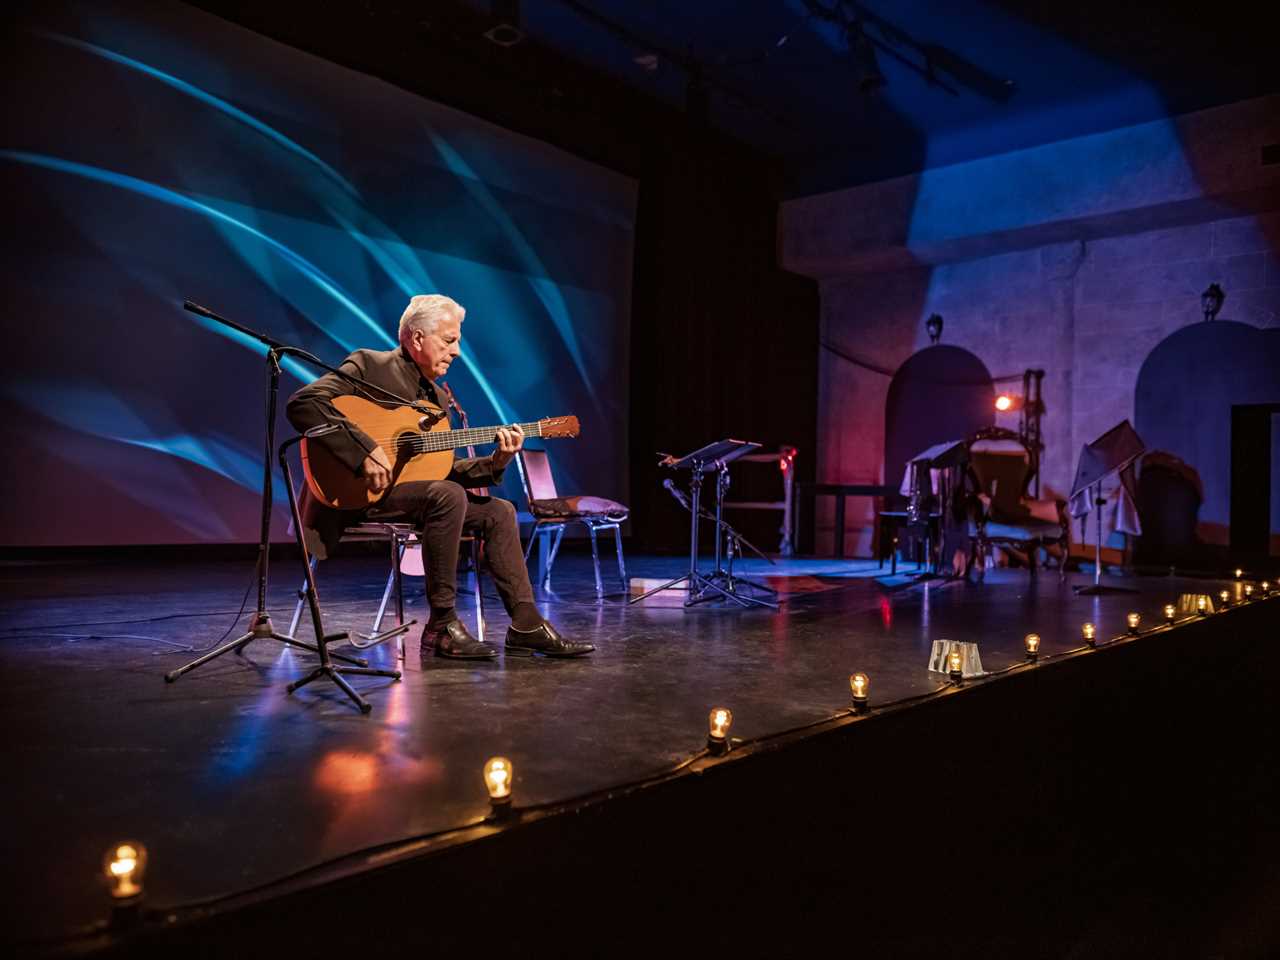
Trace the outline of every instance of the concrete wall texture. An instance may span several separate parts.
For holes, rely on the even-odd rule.
[[[1179,118],[986,159],[908,178],[785,203],[778,242],[783,266],[820,278],[821,348],[818,405],[818,480],[830,482],[899,482],[900,477],[883,477],[885,401],[892,371],[928,341],[923,321],[935,311],[946,318],[942,342],[966,348],[981,358],[1001,386],[1018,394],[1024,368],[1045,369],[1043,495],[1067,495],[1080,447],[1123,419],[1134,420],[1134,385],[1145,358],[1167,337],[1188,324],[1203,323],[1199,294],[1213,281],[1228,295],[1219,318],[1280,331],[1280,167],[1261,164],[1261,145],[1280,141],[1280,98],[1270,97]],[[850,501],[845,540],[864,555],[871,551],[873,503]],[[1221,464],[1193,464],[1207,485],[1230,483]],[[1222,542],[1225,518],[1202,518],[1206,540]],[[830,544],[831,511],[820,511],[818,550]],[[1017,415],[993,415],[994,422],[1016,429]],[[1279,370],[1274,399],[1280,401]]]

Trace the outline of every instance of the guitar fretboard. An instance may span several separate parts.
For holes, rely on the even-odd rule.
[[[398,442],[398,446],[407,447],[415,454],[446,451],[474,444],[492,443],[496,441],[497,430],[510,425],[465,428],[427,433],[419,433],[402,436]],[[526,437],[542,437],[542,428],[540,422],[518,424]]]

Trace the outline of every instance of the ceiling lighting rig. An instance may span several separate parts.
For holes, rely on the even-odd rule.
[[[833,24],[843,32],[857,72],[857,87],[863,94],[872,93],[884,87],[886,79],[879,66],[877,52],[886,55],[922,77],[928,85],[938,87],[958,97],[962,87],[999,102],[1007,101],[1016,90],[1014,81],[997,76],[942,46],[920,40],[860,4],[846,0],[804,0],[810,16]]]

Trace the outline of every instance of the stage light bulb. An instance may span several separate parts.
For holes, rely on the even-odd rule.
[[[864,673],[855,673],[850,678],[850,685],[854,701],[866,699],[869,686],[869,679]]]
[[[1001,395],[996,398],[995,405],[996,409],[1001,412],[1006,412],[1010,410],[1012,406],[1012,399],[1007,395]]]
[[[1208,597],[1205,595],[1198,595],[1196,601],[1196,608],[1198,613],[1202,615],[1208,613]]]
[[[962,654],[958,651],[952,651],[949,655],[949,667],[952,672],[961,670],[962,664]]]
[[[1219,598],[1224,608],[1229,605],[1230,597],[1229,591],[1224,589],[1219,594]]]
[[[1176,617],[1177,609],[1175,605],[1170,603],[1164,606],[1164,615],[1166,622],[1172,624]]]
[[[1131,612],[1127,614],[1126,620],[1129,631],[1133,634],[1138,633],[1141,618],[1139,613],[1135,612]]]
[[[1262,595],[1268,594],[1270,590],[1270,582],[1263,580],[1260,585],[1260,591]]]
[[[514,769],[510,760],[503,757],[493,757],[485,764],[484,771],[485,782],[491,801],[496,803],[510,801],[512,793],[514,776]]]
[[[1082,625],[1081,631],[1083,639],[1088,646],[1093,646],[1096,641],[1096,626],[1091,622],[1087,622]]]
[[[718,743],[723,743],[727,741],[729,731],[732,725],[733,715],[730,709],[722,707],[716,707],[709,713],[709,729],[708,736],[711,741]]]
[[[119,900],[132,899],[142,894],[142,880],[145,873],[147,854],[145,847],[141,844],[133,841],[125,841],[117,844],[110,848],[104,857],[104,872],[113,898]]]
[[[1024,645],[1027,656],[1031,659],[1036,659],[1041,643],[1041,639],[1039,635],[1034,633],[1028,633],[1024,639]]]
[[[1242,578],[1244,571],[1240,568],[1236,568],[1234,572],[1235,578],[1238,580]]]
[[[1254,591],[1254,588],[1252,584],[1246,584],[1244,588],[1244,593],[1246,597],[1251,597]]]

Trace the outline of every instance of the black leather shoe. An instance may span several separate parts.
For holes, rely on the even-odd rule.
[[[550,657],[570,658],[584,656],[593,652],[595,648],[592,644],[565,640],[552,625],[544,621],[540,626],[531,631],[521,631],[509,626],[506,636],[505,649],[510,654],[524,656],[540,655]]]
[[[433,649],[436,656],[457,659],[494,659],[498,653],[492,645],[475,639],[460,620],[454,619],[438,625],[428,625],[423,631],[421,643],[422,656],[426,656],[428,650]]]

